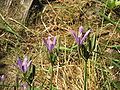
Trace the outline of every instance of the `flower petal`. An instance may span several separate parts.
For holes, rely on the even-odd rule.
[[[49,45],[52,44],[51,38],[52,37],[48,36],[47,44]]]
[[[25,66],[22,66],[22,72],[24,72],[24,74],[27,70],[27,66],[23,65]]]
[[[48,35],[48,40],[44,39],[43,38],[44,43],[50,53],[54,47],[56,43],[56,37],[53,38],[53,41],[51,41],[51,37],[49,36]]]
[[[52,46],[53,42],[52,43],[51,38],[52,37],[48,36],[47,45],[48,43],[48,50],[51,51],[52,50]]]
[[[29,68],[30,64],[31,66],[32,60],[30,60],[27,65],[27,68]]]
[[[55,38],[54,36],[53,41],[52,40],[49,46],[49,51],[51,52],[54,47],[55,47],[56,43],[56,36]]]
[[[81,40],[83,35],[81,34],[83,34],[83,30],[84,30],[82,26],[80,27],[79,28],[78,36],[80,40],[79,41]]]
[[[0,81],[4,81],[5,80],[5,76],[3,75],[0,76]]]
[[[47,40],[44,38],[43,37],[43,41],[46,47],[48,48],[49,46]]]
[[[80,43],[80,44],[84,44],[83,43],[91,31],[92,30],[88,30],[85,34]]]
[[[56,35],[53,40],[53,45],[57,44],[56,43]]]
[[[54,44],[50,44],[49,48],[49,52],[51,52],[55,45]]]
[[[26,55],[24,58],[24,60],[22,64],[22,71],[25,72],[27,71],[27,67],[28,59]]]
[[[84,28],[82,27],[84,26],[80,26],[79,29],[79,33],[83,33]]]
[[[22,61],[19,57],[17,60],[17,64],[20,69],[22,69]]]
[[[75,39],[77,44],[78,42],[79,44],[79,40],[77,34],[74,32],[76,31],[70,30],[70,32]]]
[[[26,55],[24,58],[23,64],[22,62],[22,65],[26,65],[27,67],[28,59]]]

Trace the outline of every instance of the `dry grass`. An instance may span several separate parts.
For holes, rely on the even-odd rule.
[[[96,0],[64,0],[64,1],[60,3],[55,2],[46,5],[43,11],[39,13],[35,25],[34,24],[28,27],[30,29],[24,29],[19,25],[17,23],[10,20],[8,16],[6,19],[13,27],[23,38],[25,40],[18,40],[15,36],[8,33],[0,32],[0,40],[1,44],[0,45],[1,51],[0,55],[5,53],[4,59],[3,57],[0,62],[5,63],[6,65],[5,69],[0,69],[1,73],[5,73],[5,74],[7,78],[5,82],[8,84],[14,84],[15,79],[17,71],[15,66],[16,62],[18,56],[22,57],[26,55],[32,59],[33,63],[36,67],[35,86],[40,87],[43,85],[43,90],[49,90],[50,81],[50,63],[47,56],[47,51],[42,42],[42,37],[46,37],[51,34],[51,35],[55,35],[60,36],[60,42],[57,43],[61,46],[70,47],[72,46],[74,42],[68,31],[71,29],[73,29],[77,31],[80,25],[84,26],[84,27],[86,31],[89,27],[93,29],[93,33],[91,33],[91,36],[95,34],[97,36],[96,51],[100,53],[101,54],[93,53],[93,56],[89,59],[88,64],[88,82],[87,84],[88,90],[117,90],[113,85],[112,81],[116,81],[120,82],[120,73],[118,68],[114,66],[112,69],[109,69],[110,66],[113,66],[111,62],[112,57],[120,60],[118,51],[117,51],[107,46],[115,45],[119,45],[120,43],[119,38],[120,40],[120,33],[116,31],[116,26],[108,23],[103,23],[103,21],[102,17],[98,14],[98,10],[104,9],[104,5]],[[83,90],[83,77],[84,63],[82,59],[79,60],[78,57],[76,50],[71,51],[61,50],[57,58],[58,61],[56,63],[54,67],[54,78],[53,82],[55,87],[59,90]]]

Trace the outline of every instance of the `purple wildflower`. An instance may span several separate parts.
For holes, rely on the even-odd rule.
[[[54,48],[56,44],[56,37],[57,36],[53,37],[53,42],[51,39],[52,37],[48,36],[48,39],[43,38],[43,41],[49,52],[51,52]]]
[[[5,76],[3,75],[0,76],[0,81],[4,81],[5,80]]]
[[[32,61],[31,59],[28,63],[28,59],[27,56],[25,56],[23,62],[21,62],[23,61],[19,58],[18,57],[17,64],[19,68],[23,73],[27,72],[27,69],[28,71],[30,64],[31,66]]]
[[[72,35],[75,39],[75,40],[78,45],[82,45],[85,40],[90,32],[92,31],[90,30],[88,30],[84,35],[83,37],[83,27],[81,27],[83,26],[79,27],[79,31],[77,35],[76,32],[72,30],[70,30],[70,31]]]

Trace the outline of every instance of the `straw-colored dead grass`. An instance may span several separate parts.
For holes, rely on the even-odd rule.
[[[47,37],[49,34],[56,35],[60,36],[60,40],[62,40],[58,43],[62,46],[72,47],[70,46],[72,46],[74,42],[68,31],[71,29],[73,29],[77,31],[80,25],[84,26],[86,31],[90,26],[93,30],[93,34],[92,32],[91,35],[95,34],[100,35],[100,36],[97,41],[99,54],[94,53],[94,54],[88,62],[88,78],[87,82],[88,90],[107,90],[114,90],[111,85],[111,79],[113,80],[117,78],[118,80],[119,74],[117,77],[116,73],[120,71],[116,71],[108,69],[110,65],[110,63],[109,59],[112,58],[112,53],[106,52],[105,52],[108,48],[104,45],[108,45],[119,44],[119,37],[120,35],[114,30],[115,28],[114,26],[110,26],[106,25],[103,29],[102,22],[102,18],[97,14],[96,10],[99,9],[102,5],[96,1],[94,0],[64,0],[64,2],[58,3],[54,2],[51,4],[46,5],[43,11],[37,16],[39,17],[37,20],[35,25],[32,25],[28,27],[32,29],[30,29],[22,32],[18,30],[15,30],[22,34],[24,41],[18,41],[14,38],[8,38],[12,36],[10,35],[12,34],[7,34],[3,35],[1,40],[9,39],[10,40],[14,42],[14,47],[9,46],[8,42],[6,47],[11,47],[9,51],[5,51],[8,53],[7,54],[4,59],[3,57],[3,62],[7,65],[5,71],[6,76],[7,78],[6,83],[9,84],[14,84],[17,71],[15,65],[17,57],[20,56],[22,57],[25,54],[32,59],[33,63],[36,67],[35,86],[42,86],[43,82],[44,83],[43,88],[43,90],[49,90],[50,80],[49,82],[50,76],[50,63],[47,56],[47,52],[45,48],[42,43],[42,37]],[[83,78],[84,62],[81,58],[79,61],[78,56],[76,51],[77,50],[69,52],[64,50],[59,53],[59,54],[57,58],[58,61],[56,63],[54,67],[54,78],[53,83],[55,87],[59,90],[83,90]],[[104,32],[106,33],[107,30],[109,34],[105,35],[104,36]],[[14,23],[14,27],[18,25]]]

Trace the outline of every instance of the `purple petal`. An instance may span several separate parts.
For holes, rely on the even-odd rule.
[[[50,44],[49,49],[50,53],[51,52],[55,45],[54,44]]]
[[[48,37],[48,45],[49,45],[48,49],[50,53],[54,47],[56,43],[56,37],[53,38],[53,41],[51,41],[51,37]]]
[[[56,35],[53,40],[53,45],[57,44],[56,43]]]
[[[91,31],[92,30],[88,30],[85,34],[80,43],[80,44],[84,44],[83,43]]]
[[[54,48],[56,44],[56,37],[54,37],[53,41],[50,42],[49,47],[49,51],[52,51],[53,47]]]
[[[27,55],[26,57],[25,55],[24,60],[22,64],[23,67],[24,65],[27,66],[28,60]]]
[[[51,38],[49,35],[48,38],[47,43],[49,47],[52,43]]]
[[[78,36],[81,41],[82,38],[83,30],[84,30],[82,26],[80,27],[79,28]]]
[[[52,46],[53,42],[52,43],[51,38],[52,37],[48,36],[48,41],[47,39],[48,46],[48,50],[51,51],[52,50]]]
[[[22,66],[22,72],[24,72],[24,74],[27,70],[27,66]]]
[[[83,33],[84,28],[82,27],[84,26],[80,26],[79,28],[79,32],[82,33]]]
[[[49,47],[48,44],[47,40],[44,38],[43,37],[43,41],[46,47],[48,48]]]
[[[17,64],[20,69],[22,69],[22,60],[19,58],[18,57]]]
[[[0,77],[0,81],[4,81],[5,80],[5,76],[3,75],[1,76]]]
[[[27,71],[27,67],[28,59],[26,55],[24,58],[24,60],[22,64],[22,71],[25,72]]]
[[[49,36],[48,35],[48,40],[44,39],[43,38],[44,43],[50,53],[54,47],[56,43],[56,37],[53,38],[53,41],[51,41],[51,37]]]
[[[70,32],[75,39],[78,44],[79,42],[79,40],[77,34],[74,32],[76,31],[70,30]]]
[[[27,68],[29,68],[30,64],[31,66],[32,60],[30,60],[27,65]]]

